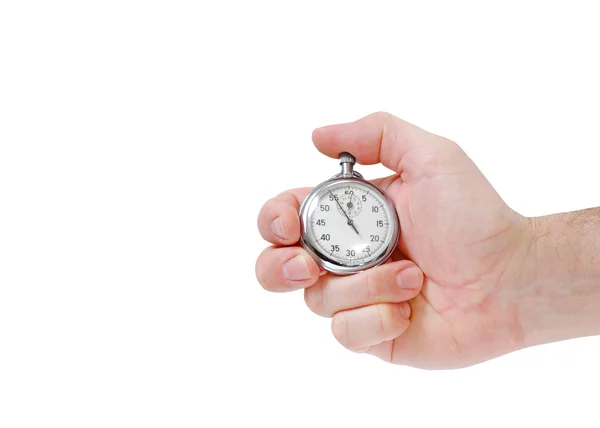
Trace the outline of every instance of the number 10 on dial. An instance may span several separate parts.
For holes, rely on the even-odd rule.
[[[300,209],[301,231],[301,243],[321,267],[333,273],[344,275],[360,272],[380,264],[390,257],[397,244],[400,232],[399,220],[392,201],[381,189],[365,180],[358,172],[353,171],[354,157],[348,153],[340,154],[341,173],[315,187],[307,196]]]

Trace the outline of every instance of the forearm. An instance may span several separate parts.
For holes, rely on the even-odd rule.
[[[520,315],[525,335],[526,346],[583,336],[600,334],[600,208],[585,210],[542,217],[531,218],[529,222],[525,264],[523,268],[524,278],[520,288]]]

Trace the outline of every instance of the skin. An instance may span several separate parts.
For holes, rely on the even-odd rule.
[[[258,217],[260,235],[272,244],[257,259],[256,276],[266,290],[278,292],[303,289],[308,307],[316,314],[332,318],[332,331],[338,342],[352,351],[369,353],[389,362],[430,369],[444,369],[464,367],[530,346],[543,343],[599,333],[600,319],[600,287],[597,278],[600,273],[600,238],[597,233],[600,217],[596,209],[536,218],[526,218],[508,207],[475,165],[456,143],[428,132],[386,113],[375,113],[355,122],[318,128],[313,134],[314,144],[320,152],[335,159],[343,150],[352,153],[360,164],[382,164],[394,172],[390,177],[374,180],[394,201],[403,230],[393,257],[385,264],[354,276],[340,277],[324,272],[298,244],[300,232],[297,210],[310,188],[290,190],[266,202]]]

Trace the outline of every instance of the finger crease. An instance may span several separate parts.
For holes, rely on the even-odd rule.
[[[367,302],[370,303],[374,302],[374,292],[372,289],[372,283],[371,276],[368,271],[364,273],[365,277],[365,285],[367,292]]]
[[[384,319],[380,304],[378,304],[374,306],[378,307],[377,308],[379,319],[379,324],[380,338],[377,339],[379,344],[380,343],[385,340],[384,339]]]
[[[318,283],[319,290],[320,308],[322,312],[330,316],[332,316],[333,315],[328,312],[325,312],[324,299],[323,283],[322,282],[320,278],[319,281],[319,285]]]

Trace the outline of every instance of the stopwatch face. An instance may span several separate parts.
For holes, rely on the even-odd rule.
[[[397,215],[392,202],[380,189],[364,180],[363,179],[336,179],[326,182],[314,189],[304,202],[301,212],[302,228],[302,242],[304,246],[319,263],[324,268],[335,273],[342,274],[354,273],[372,267],[385,261],[396,247],[399,234],[399,225]]]

